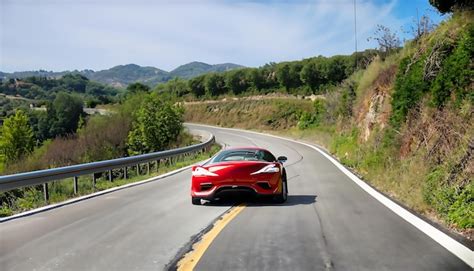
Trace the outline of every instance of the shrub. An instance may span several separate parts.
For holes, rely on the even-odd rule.
[[[310,127],[311,126],[319,126],[323,121],[326,114],[326,107],[325,100],[320,99],[316,99],[313,103],[313,111],[311,112],[303,112],[300,117],[299,119],[298,126],[299,129],[305,129]]]
[[[133,127],[128,136],[128,145],[130,154],[139,154],[163,150],[167,146],[178,136],[182,129],[182,119],[183,111],[179,108],[161,99],[156,95],[150,95],[145,100],[141,107],[134,115],[135,120],[134,121]]]

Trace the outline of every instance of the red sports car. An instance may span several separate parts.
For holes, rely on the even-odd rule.
[[[224,197],[228,194],[241,193],[249,193],[261,196],[272,196],[276,202],[281,203],[286,202],[288,193],[286,172],[283,163],[288,159],[282,155],[276,159],[274,155],[265,149],[253,147],[247,147],[245,148],[233,148],[224,150],[218,153],[214,156],[206,163],[202,165],[197,165],[192,167],[192,181],[191,192],[192,204],[197,205],[201,205],[201,199],[212,200]]]

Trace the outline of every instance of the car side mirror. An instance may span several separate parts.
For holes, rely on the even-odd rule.
[[[279,156],[277,159],[278,162],[283,163],[287,161],[287,157],[285,156]]]

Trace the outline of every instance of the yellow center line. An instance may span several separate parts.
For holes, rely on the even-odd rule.
[[[200,241],[194,244],[191,251],[186,254],[177,264],[177,271],[189,271],[193,270],[205,252],[214,240],[230,221],[231,221],[246,207],[244,203],[233,208],[228,212],[222,216],[220,220],[216,221],[210,231],[203,235]]]

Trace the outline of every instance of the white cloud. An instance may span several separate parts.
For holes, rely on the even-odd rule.
[[[212,63],[232,62],[249,66],[259,66],[271,61],[294,60],[319,55],[350,54],[354,49],[353,0],[326,1],[266,2],[178,1],[97,1],[14,1],[2,2],[0,71],[7,71],[37,69],[58,70],[91,68],[98,70],[121,64],[131,63],[154,66],[167,70],[194,60]],[[358,1],[358,32],[359,50],[374,46],[366,42],[366,38],[371,35],[377,24],[384,24],[398,30],[405,21],[392,16],[394,2],[379,5],[369,1]]]

